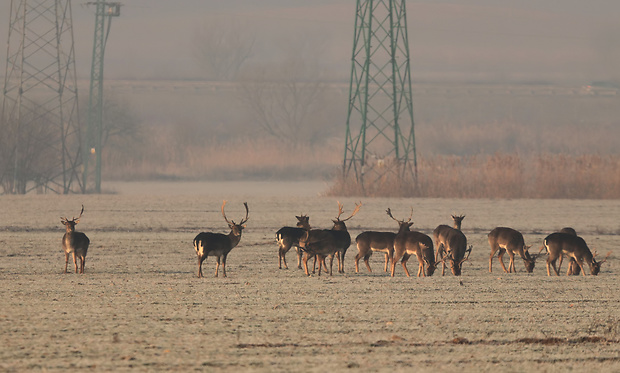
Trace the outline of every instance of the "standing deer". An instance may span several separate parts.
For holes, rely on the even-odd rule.
[[[597,275],[600,271],[601,266],[608,258],[611,253],[610,251],[602,262],[597,262],[595,258],[596,253],[593,255],[586,243],[581,237],[568,233],[556,232],[546,237],[543,241],[543,247],[546,248],[548,255],[546,267],[548,276],[551,276],[550,267],[553,266],[555,274],[559,276],[559,270],[556,266],[557,259],[560,258],[560,266],[564,255],[574,259],[579,267],[583,276],[586,276],[583,264],[584,261],[589,265],[591,275]]]
[[[359,261],[362,257],[369,272],[372,272],[369,263],[369,259],[374,251],[385,253],[385,260],[384,271],[388,273],[388,263],[392,261],[394,250],[394,240],[397,234],[392,232],[386,232],[366,231],[359,234],[356,238],[358,253],[355,258],[355,269],[357,274],[359,271]],[[386,211],[391,218],[399,224],[399,229],[398,233],[410,230],[410,227],[414,224],[411,221],[413,210],[411,211],[411,215],[407,221],[395,219],[391,214],[389,207]]]
[[[447,251],[448,249],[447,240],[449,233],[455,230],[461,231],[461,224],[466,215],[452,215],[454,227],[451,227],[443,224],[438,226],[433,233],[435,245],[437,247],[436,260],[437,261],[441,258],[453,256]],[[462,263],[455,262],[454,258],[451,260],[452,268],[456,268],[453,266],[458,264],[459,274]],[[442,277],[445,273],[445,269],[446,265],[444,260],[442,260]],[[457,257],[464,262],[463,257],[460,256],[461,252],[459,252],[456,257]],[[465,240],[465,245],[462,254],[464,255],[466,248],[466,238]]]
[[[580,267],[579,267],[574,258],[571,257],[569,261],[567,273],[567,276],[574,275],[579,275],[581,271]],[[570,227],[564,227],[558,232],[570,234],[577,236],[577,234],[574,228]],[[558,270],[559,270],[561,266],[562,260],[560,260],[560,265],[559,263]]]
[[[299,239],[302,237],[306,230],[310,230],[309,217],[305,215],[297,216],[296,217],[298,221],[295,227],[283,227],[276,232],[276,237],[279,247],[278,256],[279,254],[279,268],[282,269],[282,262],[284,262],[285,269],[288,269],[285,256],[292,246],[295,246],[297,254],[298,269],[302,269],[301,264],[302,253],[299,246]]]
[[[331,230],[321,229],[314,229],[306,231],[299,242],[302,249],[305,253],[302,261],[304,266],[305,274],[309,276],[307,261],[314,256],[319,256],[319,277],[320,275],[322,266],[326,267],[325,264],[325,258],[331,255],[330,268],[330,275],[332,275],[333,254],[337,254],[339,261],[339,272],[344,274],[344,258],[346,251],[352,242],[345,223],[358,213],[363,203],[357,204],[351,215],[347,218],[341,220],[340,217],[344,211],[342,203],[338,202],[339,212],[335,220],[333,220],[334,225]]]
[[[83,204],[79,217],[69,220],[65,217],[61,217],[61,223],[65,225],[66,231],[62,240],[62,246],[65,253],[65,266],[64,273],[67,273],[67,269],[69,257],[69,253],[73,255],[73,260],[75,268],[75,273],[78,273],[78,269],[77,258],[79,258],[80,264],[79,274],[84,274],[86,256],[90,242],[89,238],[84,233],[75,231],[75,226],[79,221],[84,211],[84,207]]]
[[[503,227],[498,227],[489,232],[488,239],[491,249],[491,253],[489,259],[489,272],[492,272],[492,261],[495,253],[499,250],[498,258],[503,269],[507,273],[516,272],[514,264],[514,257],[517,253],[524,261],[525,268],[528,273],[534,272],[533,271],[538,255],[531,256],[528,250],[530,246],[525,246],[523,235],[519,232],[511,228]],[[506,269],[503,260],[503,255],[507,252],[510,257],[509,270]]]
[[[198,278],[203,277],[202,270],[202,262],[209,256],[215,256],[217,260],[215,275],[217,278],[220,265],[220,258],[222,258],[222,263],[223,277],[226,277],[226,261],[228,253],[240,242],[242,231],[245,227],[245,224],[248,220],[249,211],[247,202],[244,202],[246,212],[246,216],[238,224],[233,221],[229,221],[225,214],[224,207],[228,201],[223,201],[221,209],[224,218],[231,230],[228,235],[219,233],[203,232],[198,234],[193,241],[193,243],[198,259]]]
[[[394,252],[391,267],[391,276],[394,277],[396,263],[402,258],[401,263],[407,276],[411,276],[406,266],[407,261],[411,255],[416,255],[419,263],[418,277],[422,276],[432,276],[436,267],[435,256],[433,246],[433,242],[431,238],[425,234],[415,231],[400,231],[396,236],[394,240]],[[394,219],[389,208],[387,214]]]

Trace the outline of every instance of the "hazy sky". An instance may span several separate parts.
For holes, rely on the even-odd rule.
[[[617,21],[620,10],[620,2],[615,0],[522,0],[516,1],[486,0],[408,1],[408,23],[414,76],[432,79],[446,79],[463,76],[489,76],[501,79],[566,79],[576,82],[620,78],[620,26]],[[307,39],[309,48],[317,48],[309,54],[320,60],[324,67],[343,80],[348,79],[356,1],[352,0],[124,0],[120,17],[114,18],[106,53],[106,78],[189,79],[200,77],[200,70],[192,56],[191,36],[201,25],[223,19],[237,25],[239,32],[256,37],[255,53],[249,63],[268,65],[279,58],[288,45]],[[82,77],[88,77],[91,62],[94,10],[83,1],[73,1],[73,17],[78,73]],[[0,41],[7,41],[10,0],[0,0]],[[3,48],[0,74],[4,74],[7,51]]]

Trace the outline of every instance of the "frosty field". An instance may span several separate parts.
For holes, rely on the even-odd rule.
[[[384,212],[390,206],[396,218],[407,218],[413,206],[413,228],[430,235],[437,224],[450,224],[452,213],[466,214],[462,228],[474,250],[460,277],[435,275],[427,278],[407,277],[399,264],[394,279],[383,272],[383,255],[375,254],[371,257],[372,274],[360,263],[360,274],[354,271],[355,243],[347,250],[344,274],[306,276],[297,268],[294,250],[288,253],[289,270],[279,270],[275,232],[282,226],[295,224],[295,215],[308,214],[313,227],[329,228],[338,211],[335,198],[318,196],[319,185],[290,183],[285,185],[259,184],[133,185],[108,195],[40,195],[0,196],[0,371],[120,370],[227,371],[534,371],[563,372],[572,370],[610,372],[620,370],[620,306],[619,275],[620,201],[582,200],[469,200],[361,198],[362,210],[346,224],[353,238],[364,230],[396,230],[396,224]],[[536,254],[545,235],[570,225],[602,256],[612,251],[599,276],[547,277],[543,255],[531,275],[524,272],[523,260],[516,260],[517,274],[504,274],[495,258],[492,273],[488,273],[489,249],[486,235],[495,226],[509,226],[521,231]],[[225,198],[228,218],[237,221],[244,216],[243,202],[248,201],[250,216],[240,244],[228,255],[227,278],[214,278],[215,260],[208,257],[203,266],[204,279],[196,278],[197,266],[192,240],[201,230],[228,233],[219,208]],[[64,263],[61,240],[64,230],[59,217],[77,217],[82,203],[86,208],[77,228],[91,239],[85,274],[63,273]],[[360,199],[342,198],[346,215]],[[417,273],[417,261],[412,257],[408,266],[411,274]]]

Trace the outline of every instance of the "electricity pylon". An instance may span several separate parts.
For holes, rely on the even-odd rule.
[[[15,193],[24,194],[33,190],[41,192],[50,191],[64,194],[79,188],[79,169],[81,165],[77,91],[71,5],[71,0],[11,0],[7,53],[2,109],[0,120],[3,141],[0,170],[0,179],[3,193]]]
[[[415,143],[410,66],[405,0],[358,0],[357,5],[353,49],[343,170],[343,177],[347,180],[352,174],[362,187],[378,181],[390,174],[401,181],[417,183],[417,164]]]
[[[83,161],[84,165],[83,176],[83,192],[88,191],[89,179],[94,178],[94,193],[101,193],[101,185],[103,122],[103,91],[104,57],[107,40],[110,30],[112,17],[120,16],[120,8],[121,4],[117,2],[106,2],[102,0],[86,3],[95,6],[95,24],[93,48],[89,95],[88,116],[87,129],[85,139],[85,149]],[[94,175],[89,175],[89,164],[95,162]]]

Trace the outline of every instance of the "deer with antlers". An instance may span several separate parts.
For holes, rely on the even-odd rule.
[[[220,260],[222,260],[222,267],[223,277],[226,277],[226,262],[227,256],[232,249],[237,246],[240,241],[243,229],[246,227],[245,224],[248,220],[249,211],[247,202],[244,202],[246,213],[245,217],[238,223],[227,219],[224,209],[227,201],[223,201],[221,212],[231,231],[228,235],[219,233],[206,232],[202,232],[197,235],[193,241],[194,248],[198,258],[198,278],[203,277],[202,270],[202,262],[209,256],[215,256],[217,261],[215,275],[217,278],[220,265]]]
[[[602,264],[607,260],[611,253],[610,251],[602,262],[597,262],[595,258],[596,254],[591,252],[583,238],[577,236],[569,233],[557,232],[546,237],[543,241],[543,248],[547,250],[548,255],[546,267],[548,276],[551,276],[550,267],[553,266],[555,274],[559,276],[559,269],[556,265],[557,258],[561,259],[560,260],[559,268],[561,265],[562,259],[564,255],[575,260],[580,269],[583,276],[587,276],[583,266],[584,261],[589,266],[591,275],[598,275]]]
[[[86,256],[90,242],[89,238],[84,233],[75,231],[75,225],[77,225],[84,211],[84,206],[82,205],[81,211],[79,216],[70,220],[65,217],[61,217],[61,223],[65,225],[66,231],[62,240],[62,246],[65,253],[65,266],[64,273],[67,273],[67,269],[69,257],[69,253],[73,255],[73,260],[75,268],[75,273],[78,273],[78,269],[77,258],[80,261],[79,270],[80,275],[84,273]]]
[[[337,254],[339,262],[339,272],[344,274],[344,257],[347,250],[351,243],[351,238],[345,223],[359,212],[362,203],[357,204],[351,215],[345,219],[339,219],[344,212],[342,203],[338,202],[339,211],[333,225],[332,229],[314,229],[306,231],[299,242],[301,247],[304,252],[303,262],[305,274],[309,276],[307,261],[313,257],[318,256],[319,260],[319,277],[321,272],[321,268],[326,267],[325,258],[331,256],[330,265],[330,275],[332,275],[333,256]]]
[[[446,266],[444,258],[448,258],[451,263],[451,269],[454,275],[457,271],[460,275],[463,262],[467,260],[464,256],[467,250],[467,242],[465,236],[453,231],[461,232],[461,224],[466,215],[452,215],[454,225],[453,227],[443,224],[438,226],[433,233],[435,245],[437,247],[436,258],[436,263],[441,257],[442,267],[442,276],[444,275]],[[454,256],[452,253],[448,244],[449,236],[455,251]]]
[[[309,222],[309,217],[305,215],[296,216],[298,221],[295,227],[283,227],[276,232],[276,240],[279,246],[278,257],[279,255],[279,268],[282,269],[282,263],[284,263],[284,268],[288,269],[285,256],[288,251],[294,246],[297,253],[297,258],[298,268],[301,269],[301,264],[302,252],[299,246],[299,241],[305,232],[306,231],[311,229]]]
[[[394,277],[396,263],[402,259],[401,263],[407,276],[411,276],[406,266],[407,261],[411,255],[416,255],[419,263],[418,277],[423,276],[432,276],[436,268],[437,264],[435,261],[435,257],[432,238],[420,232],[407,230],[405,231],[400,231],[396,236],[394,240],[394,252],[391,267],[391,276]],[[399,221],[392,216],[390,208],[386,212],[391,218],[397,221]]]
[[[507,273],[516,272],[514,264],[514,258],[515,254],[519,255],[524,261],[526,271],[529,273],[533,272],[536,260],[539,255],[530,255],[529,250],[530,246],[526,246],[524,240],[523,235],[518,231],[511,228],[503,227],[495,227],[488,235],[488,241],[491,248],[491,252],[489,260],[489,272],[492,272],[492,261],[495,255],[495,253],[499,251],[498,258],[503,269]],[[508,253],[510,258],[509,269],[507,270],[503,261],[503,254]]]
[[[385,260],[384,271],[388,273],[388,264],[393,260],[394,246],[394,240],[397,234],[392,232],[386,232],[366,231],[359,234],[356,238],[356,242],[358,253],[355,258],[355,269],[357,274],[359,271],[359,260],[363,258],[365,264],[369,272],[372,272],[371,268],[369,264],[369,259],[373,252],[383,252],[385,255]],[[413,223],[411,220],[413,212],[413,208],[411,211],[411,215],[407,221],[396,219],[392,217],[389,207],[386,211],[390,217],[396,221],[399,225],[398,233],[409,231]]]

